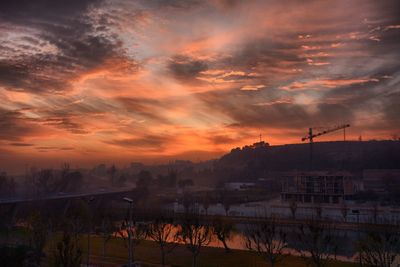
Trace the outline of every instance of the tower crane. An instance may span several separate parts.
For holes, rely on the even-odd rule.
[[[307,135],[301,139],[303,142],[307,140],[309,140],[310,146],[310,169],[312,169],[313,163],[313,146],[314,138],[339,130],[343,129],[343,133],[344,141],[346,141],[346,128],[350,127],[350,124],[342,124],[344,125],[339,125],[331,128],[325,129],[326,130],[314,134],[313,132],[313,128],[309,128],[309,131]]]

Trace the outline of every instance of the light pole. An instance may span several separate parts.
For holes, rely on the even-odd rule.
[[[360,214],[360,210],[356,209],[358,210],[352,210],[352,213],[355,214],[356,214],[357,218],[357,234],[358,242],[360,242],[360,222],[359,218]],[[362,257],[361,253],[360,244],[358,248],[359,260],[358,258],[359,262],[359,266],[362,266]]]
[[[132,243],[131,236],[132,218],[132,209],[133,201],[131,198],[125,197],[123,199],[124,201],[129,203],[128,222],[128,232],[127,230],[128,238],[128,267],[132,267]]]
[[[87,261],[86,266],[89,267],[90,265],[90,242],[91,226],[91,222],[92,218],[91,217],[91,213],[90,204],[94,201],[94,197],[90,197],[87,201],[88,206],[89,210],[89,220],[88,224],[87,241]]]

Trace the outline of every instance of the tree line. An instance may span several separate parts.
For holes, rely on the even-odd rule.
[[[235,233],[240,231],[246,248],[261,258],[270,266],[275,266],[283,261],[288,254],[294,254],[301,257],[308,266],[322,267],[329,266],[337,259],[338,252],[343,244],[337,237],[337,230],[334,225],[316,219],[312,219],[289,230],[284,228],[275,217],[259,216],[250,223],[244,224],[242,230],[226,216],[203,216],[198,213],[194,205],[187,204],[183,214],[176,214],[156,209],[149,211],[137,206],[123,214],[116,214],[113,204],[90,198],[73,200],[65,213],[57,214],[52,214],[48,206],[41,209],[36,207],[32,212],[25,217],[18,220],[26,226],[29,238],[28,247],[20,265],[8,265],[12,266],[42,266],[45,260],[52,259],[51,266],[64,267],[74,267],[90,261],[91,241],[93,234],[102,239],[102,256],[107,257],[107,247],[110,240],[117,238],[124,241],[126,250],[130,249],[132,263],[137,262],[137,247],[143,240],[152,240],[158,245],[160,252],[159,257],[161,266],[165,266],[168,261],[168,255],[174,251],[178,245],[184,246],[190,254],[192,259],[192,267],[196,267],[203,248],[209,245],[212,240],[219,240],[224,248],[225,253],[234,253],[229,246],[229,241]],[[387,267],[391,266],[400,253],[400,231],[398,226],[374,231],[366,229],[356,242],[357,255],[360,266],[370,266]],[[45,250],[45,246],[50,242],[55,242],[52,246],[54,250]],[[85,254],[83,246],[87,246]]]

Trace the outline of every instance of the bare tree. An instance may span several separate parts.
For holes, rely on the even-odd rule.
[[[100,235],[103,241],[103,257],[106,257],[106,246],[107,244],[111,239],[114,235],[117,230],[117,228],[111,215],[104,215],[101,217],[101,221],[100,230],[99,228]]]
[[[400,256],[400,233],[398,229],[387,229],[382,232],[378,232],[376,231],[367,233],[366,237],[365,237],[359,241],[359,246],[360,252],[361,262],[368,266],[385,267],[392,267],[396,257]]]
[[[255,251],[259,255],[266,261],[269,262],[272,267],[283,258],[283,251],[287,246],[287,242],[286,233],[280,228],[278,226],[274,218],[268,218],[266,217],[251,225],[249,225],[245,233],[246,247],[250,250]]]
[[[48,234],[48,225],[45,219],[40,213],[36,212],[31,215],[28,220],[28,224],[30,231],[30,245],[33,249],[33,256],[31,260],[39,267],[42,259],[45,255],[43,251],[47,240]]]
[[[349,209],[347,205],[345,204],[347,203],[343,203],[341,206],[341,212],[344,222],[348,221],[347,220],[347,217]]]
[[[176,227],[173,223],[173,219],[159,218],[148,225],[147,234],[150,239],[154,241],[159,245],[161,254],[161,266],[165,266],[165,258],[167,254],[171,253],[176,246],[177,246],[177,242]]]
[[[212,231],[219,241],[221,241],[224,247],[225,251],[225,252],[229,253],[231,251],[226,242],[226,241],[230,239],[235,227],[234,226],[233,222],[228,218],[224,218],[220,216],[218,216],[214,218],[212,225]]]
[[[62,239],[57,245],[57,249],[54,256],[54,261],[55,259],[54,266],[57,267],[80,267],[81,264],[82,250],[79,248],[77,240],[71,235],[67,232],[64,232],[63,235]]]
[[[322,208],[320,203],[317,203],[314,207],[317,219],[321,219],[322,217]]]
[[[192,213],[190,214],[186,213],[181,223],[178,228],[178,236],[180,241],[183,242],[192,255],[192,267],[196,267],[196,262],[202,246],[207,246],[211,241],[211,229],[209,225],[200,221],[198,214]]]
[[[70,167],[69,163],[64,163],[63,165],[62,163],[61,170],[61,178],[63,179],[67,177],[70,172]]]
[[[115,186],[116,182],[116,178],[117,170],[116,166],[113,164],[108,171],[109,176],[110,180],[111,186]]]
[[[131,240],[132,260],[133,264],[135,262],[134,255],[135,250],[138,244],[146,238],[147,234],[147,227],[148,226],[143,223],[134,220],[130,221],[126,218],[121,224],[118,231],[119,236],[123,238],[125,242],[125,246],[128,246],[128,242],[130,241],[128,239],[130,236]]]
[[[297,248],[301,256],[309,266],[324,267],[328,265],[330,261],[336,258],[337,251],[338,247],[335,238],[334,233],[334,229],[331,225],[327,224],[323,224],[322,222],[314,220],[310,220],[305,224],[300,226],[297,233],[297,239],[299,243],[299,247]]]
[[[229,214],[230,209],[232,204],[233,204],[233,200],[232,197],[229,196],[229,192],[225,190],[221,190],[219,194],[220,194],[220,201],[222,204],[225,211],[225,215],[228,216]]]
[[[229,215],[230,207],[231,209],[231,204],[230,200],[226,199],[225,199],[223,203],[224,208],[225,212],[225,215],[227,216]]]
[[[298,207],[296,201],[292,200],[290,203],[290,206],[289,207],[292,215],[292,219],[294,220],[296,219],[296,215],[297,207]]]
[[[378,220],[379,211],[378,207],[378,203],[376,201],[373,205],[373,211],[372,209],[373,217],[373,223],[376,224]]]
[[[210,197],[208,194],[203,198],[202,205],[203,203],[203,207],[205,211],[206,217],[208,214],[208,210],[210,206]]]
[[[0,172],[0,195],[3,196],[10,196],[14,194],[16,189],[16,185],[15,181],[13,177],[7,177],[7,174],[4,172]]]
[[[70,232],[74,235],[74,239],[79,239],[79,236],[84,233],[87,229],[88,224],[90,224],[90,212],[88,203],[82,200],[82,199],[79,199],[72,201],[66,215],[66,222],[68,225]]]
[[[185,193],[182,198],[182,204],[184,208],[184,212],[185,214],[189,214],[197,212],[195,209],[196,207],[194,198],[189,194],[187,193]]]

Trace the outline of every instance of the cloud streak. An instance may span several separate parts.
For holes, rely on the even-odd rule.
[[[269,143],[278,144],[298,141],[308,127],[348,122],[352,124],[348,137],[385,138],[400,131],[398,112],[400,74],[399,69],[400,18],[396,12],[400,9],[399,1],[312,1],[234,1],[217,0],[203,1],[158,0],[144,1],[103,0],[93,1],[60,1],[41,0],[30,3],[20,0],[8,0],[0,2],[0,148],[17,158],[46,160],[67,157],[80,161],[88,157],[93,161],[118,159],[123,161],[138,160],[160,160],[183,156],[193,159],[200,154],[202,159],[224,153],[234,147],[255,142],[261,131]]]

